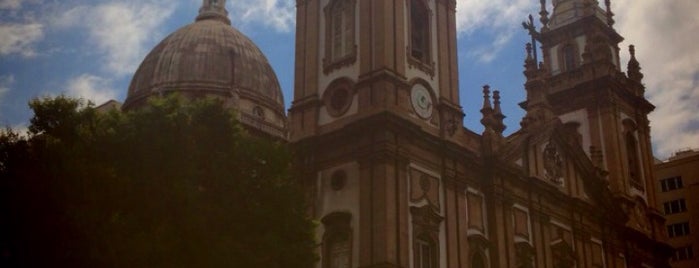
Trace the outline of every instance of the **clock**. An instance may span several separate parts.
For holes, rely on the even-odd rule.
[[[431,117],[433,110],[433,103],[431,95],[428,89],[424,85],[420,84],[415,84],[411,91],[411,103],[413,108],[417,115],[424,119],[427,119]]]

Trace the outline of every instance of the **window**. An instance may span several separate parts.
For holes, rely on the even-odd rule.
[[[352,63],[356,60],[355,30],[355,12],[356,0],[334,0],[325,8],[326,20],[325,58],[324,63],[325,72],[328,73],[333,70]]]
[[[344,212],[333,212],[326,216],[321,220],[325,228],[325,233],[323,237],[323,253],[322,257],[323,267],[328,268],[347,268],[351,267],[352,247],[352,231],[350,227],[351,214]]]
[[[564,71],[569,71],[575,69],[577,65],[577,57],[576,48],[573,44],[569,44],[564,46],[562,50],[563,62]]]
[[[415,268],[437,268],[437,262],[436,249],[433,242],[429,237],[425,236],[421,236],[416,239],[415,246]]]
[[[254,115],[260,118],[263,118],[263,120],[265,116],[264,111],[260,106],[255,106],[252,111]]]
[[[638,144],[636,137],[636,124],[632,120],[626,119],[623,122],[624,129],[625,147],[627,155],[628,171],[629,180],[630,186],[639,190],[644,191],[645,187],[643,186],[643,182],[641,176],[640,161],[639,157]]]
[[[444,218],[437,214],[433,205],[428,204],[421,207],[411,207],[410,210],[412,218],[413,228],[412,232],[413,236],[412,242],[413,266],[415,268],[435,268],[439,267],[439,234],[440,224]]]
[[[689,235],[690,233],[689,227],[689,223],[688,222],[684,222],[682,223],[672,224],[667,226],[667,229],[669,237],[675,237]]]
[[[351,105],[353,100],[353,96],[355,93],[353,90],[354,86],[354,82],[345,78],[341,78],[334,81],[330,84],[326,90],[323,95],[323,101],[328,113],[333,117],[337,117],[341,116],[347,112]]]
[[[666,215],[685,212],[687,211],[685,199],[677,199],[679,200],[675,200],[663,203],[664,211],[665,215]]]
[[[430,17],[429,10],[423,0],[410,0],[410,56],[414,59],[425,64],[429,62],[430,58]]]
[[[692,246],[684,246],[686,247],[681,247],[677,248],[674,255],[671,260],[674,261],[690,260],[694,258],[693,250]]]
[[[665,192],[683,188],[682,176],[676,176],[674,177],[673,177],[661,180],[661,186],[662,192]]]
[[[328,244],[329,252],[328,257],[330,258],[329,263],[329,268],[350,268],[350,251],[351,253],[350,245],[348,237],[344,236],[338,236],[331,240],[329,246]]]

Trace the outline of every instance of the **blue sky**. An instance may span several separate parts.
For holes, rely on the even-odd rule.
[[[31,114],[26,104],[33,97],[63,94],[89,99],[98,104],[110,99],[123,101],[131,76],[150,49],[171,32],[193,21],[202,0],[0,0],[0,124],[18,128],[26,127]],[[646,95],[658,108],[651,115],[654,152],[662,159],[683,148],[699,148],[699,96],[699,18],[694,14],[699,8],[699,0],[612,0],[617,30],[627,39],[622,45],[622,63],[625,67],[628,56],[626,47],[630,44],[637,45],[637,56],[645,73]],[[508,134],[518,128],[523,112],[516,104],[524,100],[523,75],[524,44],[530,40],[520,25],[529,13],[538,13],[539,0],[457,0],[457,13],[461,102],[466,116],[463,123],[468,128],[480,133],[481,85],[488,84],[502,92]],[[293,80],[295,0],[227,0],[227,6],[234,26],[250,37],[268,57],[279,78],[288,108],[291,101]]]

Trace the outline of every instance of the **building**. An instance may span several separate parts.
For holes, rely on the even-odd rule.
[[[462,267],[665,267],[673,249],[661,241],[666,238],[663,214],[657,209],[648,115],[655,107],[644,98],[643,75],[630,47],[632,58],[624,72],[619,60],[621,35],[615,31],[609,0],[604,10],[596,0],[555,0],[549,17],[549,4],[541,0],[541,28],[530,27],[530,34],[540,43],[543,55],[540,63],[531,44],[527,46],[525,69],[527,99],[520,104],[526,112],[519,130],[505,137],[500,93],[484,86],[482,96],[463,96],[469,98],[483,98],[482,115],[483,133],[476,133],[462,126],[456,44],[456,0],[297,0],[295,83],[293,101],[286,118],[278,82],[263,54],[243,35],[231,27],[222,0],[204,0],[196,21],[170,35],[149,54],[133,78],[123,109],[142,107],[146,97],[177,92],[188,97],[217,96],[239,112],[242,122],[254,132],[286,139],[296,152],[295,167],[307,190],[310,215],[321,222],[317,230],[320,260],[316,267],[413,268]]]
[[[657,207],[662,209],[667,220],[666,225],[670,243],[676,250],[671,262],[672,267],[679,268],[699,267],[699,237],[696,233],[699,229],[699,151],[687,150],[676,154],[667,161],[656,164],[655,169],[655,175],[659,183],[656,187],[657,197]]]

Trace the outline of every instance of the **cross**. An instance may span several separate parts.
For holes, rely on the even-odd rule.
[[[538,62],[537,50],[537,41],[540,41],[540,33],[536,30],[536,26],[534,24],[534,20],[532,15],[530,14],[528,17],[529,21],[522,22],[522,25],[525,30],[527,30],[532,39],[533,53],[534,58],[535,62]]]

